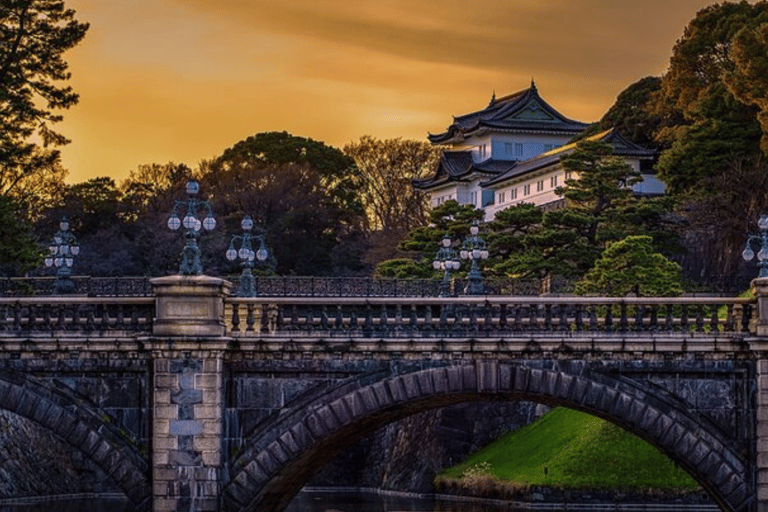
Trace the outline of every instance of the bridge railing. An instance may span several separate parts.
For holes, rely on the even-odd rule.
[[[152,297],[21,297],[19,298],[0,298],[0,334],[16,335],[20,333],[41,334],[71,331],[80,333],[99,332],[151,332],[155,310],[155,301]]]
[[[647,332],[732,336],[743,336],[748,333],[755,309],[755,299],[700,297],[672,298],[619,298],[483,296],[452,298],[306,298],[268,297],[228,299],[226,309],[228,334],[235,336],[353,336],[366,337],[485,336],[539,333],[548,331],[564,333],[602,333]]]

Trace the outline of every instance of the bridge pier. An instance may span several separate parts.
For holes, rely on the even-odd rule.
[[[758,358],[756,366],[757,379],[756,416],[755,434],[756,438],[755,471],[755,479],[757,503],[756,512],[768,512],[768,278],[759,278],[752,281],[752,287],[757,298],[757,314],[753,320],[752,331],[758,339],[750,343],[750,349],[756,353]]]
[[[156,317],[152,353],[153,384],[152,465],[153,512],[200,512],[218,510],[221,484],[223,415],[223,363],[226,346],[223,313],[223,300],[229,292],[229,283],[223,280],[202,276],[173,276],[152,281],[156,295]]]

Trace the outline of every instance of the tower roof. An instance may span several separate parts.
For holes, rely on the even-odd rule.
[[[469,137],[491,131],[558,134],[575,135],[583,131],[588,124],[566,118],[541,98],[533,81],[528,89],[497,98],[494,93],[488,106],[482,110],[459,116],[454,116],[452,124],[442,134],[429,134],[428,139],[434,144],[459,144]]]

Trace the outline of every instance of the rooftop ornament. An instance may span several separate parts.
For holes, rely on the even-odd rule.
[[[741,255],[745,261],[751,261],[755,256],[753,248],[753,244],[759,244],[760,248],[756,256],[758,261],[759,273],[758,277],[763,278],[768,276],[768,215],[764,214],[760,218],[758,222],[758,227],[760,231],[760,235],[750,235],[747,240],[745,248]]]
[[[460,269],[460,262],[457,257],[456,251],[451,248],[452,241],[449,235],[445,234],[442,240],[440,249],[437,252],[433,264],[434,270],[444,270],[444,276],[440,288],[439,297],[448,297],[451,295],[450,290],[450,281],[451,283],[450,272]]]
[[[66,217],[62,217],[59,225],[59,229],[54,236],[52,244],[49,247],[50,255],[44,259],[45,267],[55,267],[58,269],[56,273],[55,293],[60,294],[66,294],[75,292],[75,285],[71,277],[71,269],[74,263],[75,257],[79,255],[80,248],[76,238],[70,230],[70,224]]]
[[[489,258],[489,252],[486,247],[486,243],[482,238],[478,236],[479,230],[477,221],[475,221],[470,229],[470,236],[465,239],[462,245],[460,253],[460,257],[465,260],[470,259],[472,263],[470,272],[467,277],[468,282],[464,292],[468,295],[481,295],[485,294],[485,289],[482,275],[479,270],[478,261]]]
[[[251,234],[254,223],[249,216],[245,216],[240,224],[243,231],[243,235],[234,235],[230,242],[229,248],[226,252],[226,258],[230,261],[234,261],[239,258],[243,269],[240,278],[240,283],[238,295],[242,297],[253,297],[257,295],[254,277],[252,272],[254,261],[265,262],[269,257],[269,252],[266,246],[264,236]],[[252,241],[259,241],[259,249],[254,251]],[[235,249],[235,243],[240,240],[240,250]]]
[[[206,201],[200,200],[195,197],[199,191],[199,184],[193,180],[189,180],[186,185],[186,192],[189,198],[185,201],[176,201],[167,225],[172,231],[176,231],[183,226],[186,231],[186,244],[182,251],[182,259],[179,270],[180,275],[201,275],[203,271],[200,259],[200,252],[197,241],[200,236],[201,228],[209,231],[215,228],[216,224],[210,204]],[[201,223],[198,217],[198,209],[204,210],[207,214]],[[179,216],[185,206],[187,212],[181,220]]]

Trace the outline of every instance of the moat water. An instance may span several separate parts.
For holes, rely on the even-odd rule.
[[[715,512],[719,509],[715,505],[651,504],[625,504],[619,505],[610,503],[583,505],[548,503],[536,503],[534,508],[527,506],[515,507],[508,503],[498,502],[435,498],[427,496],[379,494],[375,492],[351,490],[347,491],[305,490],[298,494],[285,512],[500,512],[520,512],[534,510],[573,510],[603,512],[611,511],[644,512]],[[0,512],[132,512],[131,504],[125,498],[113,498],[61,499],[31,503],[0,503]]]

